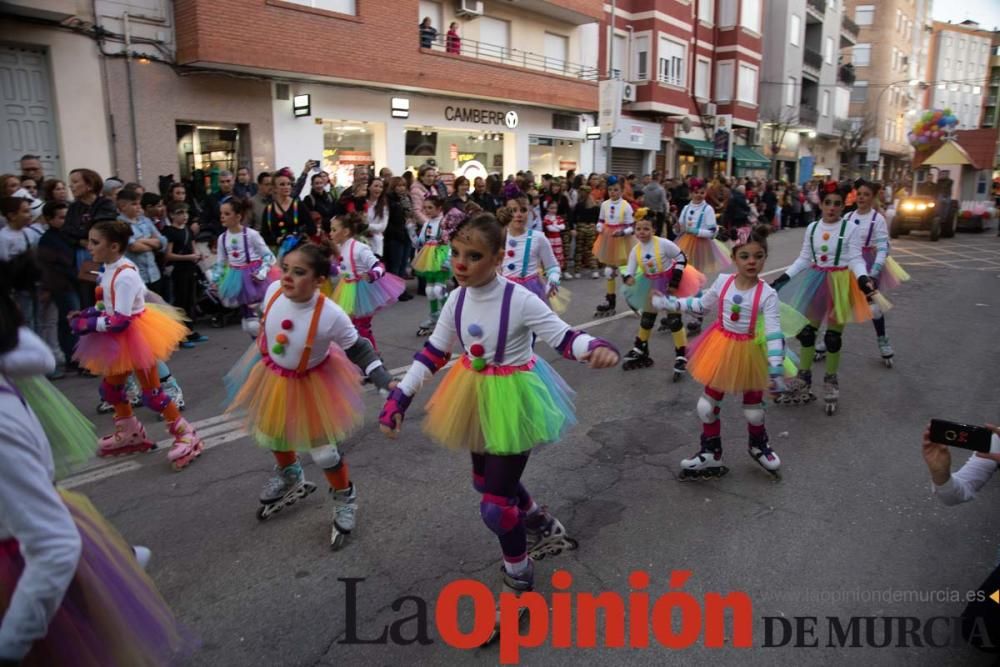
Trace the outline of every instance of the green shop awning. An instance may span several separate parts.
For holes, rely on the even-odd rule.
[[[759,153],[751,147],[740,145],[734,146],[734,161],[737,166],[748,168],[768,168],[771,164],[769,159]]]
[[[711,158],[715,156],[715,148],[712,142],[686,138],[680,140],[682,150],[685,149],[692,152],[695,156]]]

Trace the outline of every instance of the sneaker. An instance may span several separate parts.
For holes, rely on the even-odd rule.
[[[197,332],[192,332],[187,338],[187,342],[194,343],[199,343],[208,342],[209,338]]]
[[[403,292],[398,298],[398,302],[403,302],[411,300],[414,298],[412,295],[407,292]]]
[[[195,343],[188,340],[182,340],[179,345],[182,349],[192,349],[196,347]]]

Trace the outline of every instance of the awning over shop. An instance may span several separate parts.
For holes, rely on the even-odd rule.
[[[769,159],[759,153],[751,147],[740,145],[734,146],[734,161],[737,166],[748,168],[768,168],[771,164]]]
[[[680,141],[682,151],[691,151],[695,156],[711,158],[715,156],[715,148],[713,142],[693,139],[681,138]]]

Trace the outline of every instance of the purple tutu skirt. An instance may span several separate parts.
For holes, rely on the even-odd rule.
[[[253,275],[262,267],[259,260],[247,265],[241,266],[227,266],[223,271],[218,281],[218,292],[223,305],[231,307],[256,304],[262,301],[272,280],[270,275],[263,280],[257,280]]]
[[[36,641],[22,663],[26,666],[68,665],[94,667],[134,665],[166,665],[178,662],[192,653],[198,644],[178,622],[150,579],[139,565],[131,548],[114,528],[103,518],[86,497],[60,489],[60,494],[72,516],[82,540],[82,552],[75,576],[44,638]],[[15,586],[24,569],[24,562],[17,542],[11,539],[0,541],[0,616],[8,609]]]
[[[904,282],[910,279],[909,274],[889,255],[878,277],[878,289],[883,292],[892,290],[898,287]],[[872,247],[865,247],[862,252],[866,265],[868,271],[871,271],[877,252],[876,248]]]

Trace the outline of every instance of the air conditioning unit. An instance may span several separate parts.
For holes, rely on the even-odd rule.
[[[622,86],[622,98],[623,102],[635,102],[637,98],[636,95],[636,86],[632,83],[625,82]]]
[[[456,14],[461,17],[470,18],[481,16],[484,14],[484,6],[482,0],[459,0],[459,2]]]
[[[704,115],[709,116],[715,116],[717,113],[717,107],[715,103],[707,102],[704,106]]]

